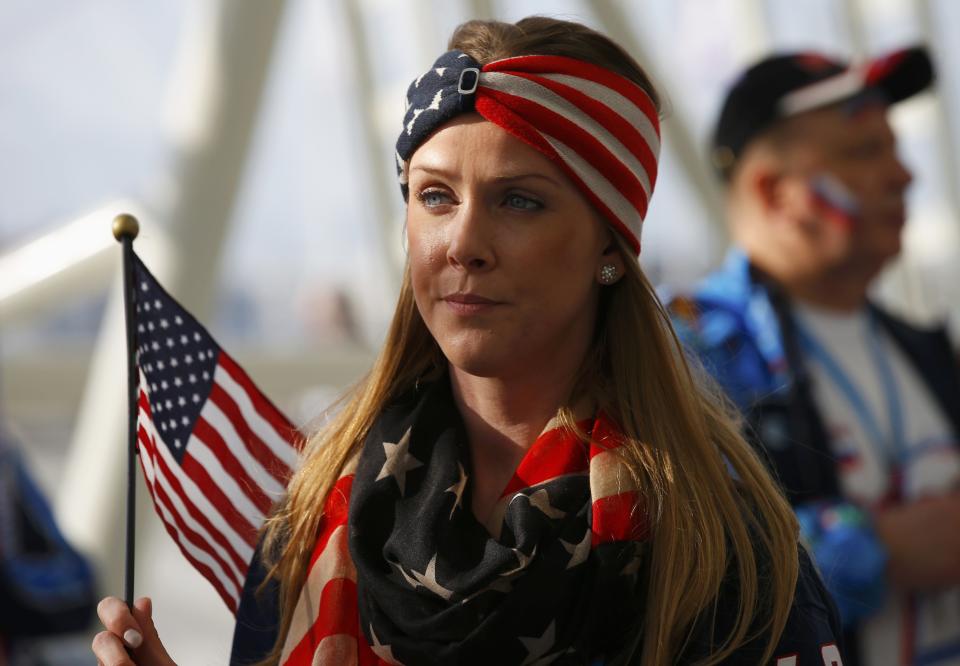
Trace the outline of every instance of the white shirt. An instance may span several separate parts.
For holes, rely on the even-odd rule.
[[[895,502],[910,502],[960,487],[960,457],[952,429],[931,392],[906,356],[864,309],[851,313],[838,313],[801,305],[794,309],[802,337],[811,342],[804,345],[815,400],[831,440],[832,453],[839,459],[839,481],[846,498],[866,509],[877,512]],[[914,663],[960,666],[960,587],[910,599],[892,592],[884,609],[864,622],[860,646],[867,665]],[[899,413],[902,425],[897,433],[895,414]],[[905,651],[913,656],[902,663],[900,657]],[[877,442],[870,432],[878,432],[883,441]],[[892,472],[899,466],[900,478]],[[943,529],[960,529],[958,524]],[[857,395],[862,406],[855,406]]]

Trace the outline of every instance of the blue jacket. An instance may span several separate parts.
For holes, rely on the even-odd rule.
[[[664,295],[679,337],[746,416],[748,438],[761,450],[797,512],[803,532],[822,571],[829,572],[826,582],[834,596],[852,636],[858,621],[880,607],[885,593],[885,552],[866,515],[842,499],[837,468],[823,420],[814,402],[810,380],[797,339],[789,301],[779,288],[750,264],[743,252],[733,250],[719,271],[707,277],[689,296]],[[944,330],[919,330],[870,305],[882,327],[908,358],[935,395],[944,414],[956,433],[960,433],[960,377],[951,345]],[[847,640],[848,651],[855,649],[856,641]],[[856,663],[855,654],[846,661]]]

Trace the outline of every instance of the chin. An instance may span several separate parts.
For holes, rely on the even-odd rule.
[[[441,343],[441,348],[451,367],[470,375],[480,377],[506,377],[522,363],[521,354],[509,352],[509,346],[488,339],[480,341],[473,340],[468,342],[462,341],[445,344]]]

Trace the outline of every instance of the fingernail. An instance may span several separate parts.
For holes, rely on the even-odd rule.
[[[142,638],[141,634],[137,631],[133,629],[128,629],[123,635],[124,640],[130,647],[135,648],[139,647],[142,642]]]

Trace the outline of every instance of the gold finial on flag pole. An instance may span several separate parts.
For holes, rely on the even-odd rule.
[[[126,213],[121,213],[114,217],[112,224],[112,232],[117,241],[121,241],[125,238],[132,240],[136,238],[139,232],[139,225],[138,221],[133,215]]]

